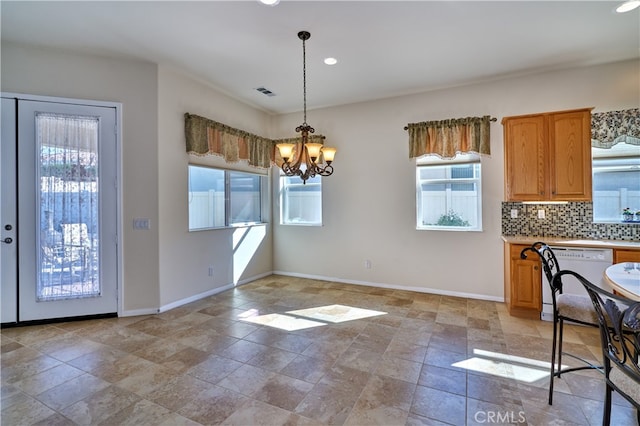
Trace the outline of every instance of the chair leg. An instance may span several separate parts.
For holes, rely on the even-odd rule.
[[[557,320],[554,313],[553,335],[551,359],[550,376],[549,391],[549,395],[548,404],[552,406],[553,400],[553,392],[555,372],[555,363],[557,340]]]
[[[559,330],[558,351],[558,359],[557,376],[560,377],[562,372],[562,366],[563,336],[564,321],[561,317],[558,322],[559,322]]]
[[[602,426],[610,426],[611,412],[612,393],[612,389],[610,385],[606,383],[605,397],[604,406],[603,419]]]

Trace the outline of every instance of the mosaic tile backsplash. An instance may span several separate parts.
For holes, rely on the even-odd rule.
[[[502,202],[502,234],[506,236],[549,237],[606,240],[640,241],[640,223],[593,223],[593,207],[591,202],[570,202],[566,204],[524,204],[520,202]],[[538,209],[545,209],[545,219],[538,219]],[[511,218],[511,209],[518,209],[518,218]]]

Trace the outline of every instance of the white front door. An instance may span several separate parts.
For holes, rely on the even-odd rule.
[[[116,108],[57,102],[18,100],[17,105],[17,233],[17,316],[19,322],[26,321],[117,313],[118,262],[117,257],[117,145]],[[3,207],[7,199],[3,190],[2,197]],[[1,174],[5,180],[4,166]]]
[[[8,99],[2,98],[0,126],[1,130],[0,143],[0,259],[0,303],[1,323],[17,323],[17,252],[16,231],[17,219],[16,186],[16,148],[17,144],[16,131],[17,104],[15,99]]]

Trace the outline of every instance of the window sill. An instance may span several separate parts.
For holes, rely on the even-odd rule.
[[[217,227],[197,228],[193,229],[189,229],[189,232],[212,231],[219,230],[225,230],[241,228],[247,228],[259,226],[265,226],[269,224],[268,222],[250,222],[252,223],[233,224],[233,225]]]
[[[438,226],[434,226],[430,227],[416,227],[416,230],[421,231],[443,231],[464,232],[483,232],[482,228],[455,227]]]

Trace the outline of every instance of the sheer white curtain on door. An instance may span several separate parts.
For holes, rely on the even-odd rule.
[[[38,261],[37,301],[100,296],[100,291],[97,249],[100,223],[99,219],[98,150],[100,119],[93,117],[45,113],[36,113],[36,138],[39,160],[37,173],[39,185],[39,211],[38,217],[40,255]]]

